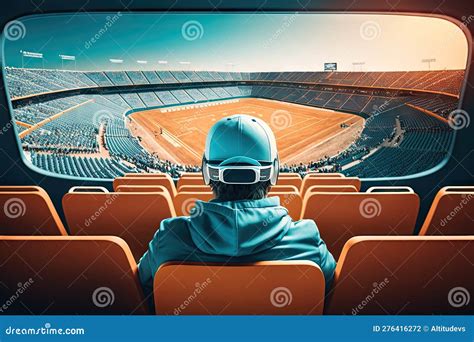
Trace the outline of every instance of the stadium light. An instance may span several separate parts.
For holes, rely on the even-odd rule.
[[[179,64],[184,65],[188,65],[192,63],[188,61],[187,61],[180,61]]]
[[[428,69],[430,72],[431,68],[431,63],[433,63],[437,61],[436,58],[425,58],[427,59],[422,59],[421,62],[423,63],[427,63],[428,65]]]
[[[61,60],[62,68],[63,70],[64,68],[64,61],[74,61],[74,68],[76,71],[76,56],[70,55],[66,55],[60,54],[59,56]]]
[[[59,57],[63,60],[70,60],[75,61],[76,59],[76,57],[71,55],[64,55],[60,54]]]
[[[352,64],[355,70],[356,65],[357,66],[361,67],[360,68],[360,71],[362,71],[362,68],[366,63],[363,61],[359,62],[353,62]]]
[[[115,64],[119,64],[123,63],[123,60],[121,59],[109,59],[110,62]]]
[[[137,60],[136,62],[139,64],[146,64],[149,62],[145,60]]]
[[[230,63],[226,63],[226,66],[228,66],[231,72],[232,71],[233,71],[235,66],[237,65],[237,64],[229,62]]]
[[[43,54],[41,53],[34,52],[21,50],[20,51],[22,58],[22,67],[24,67],[24,58],[30,58],[41,59],[43,68],[44,68],[44,61]]]
[[[161,64],[168,64],[168,61],[164,60],[159,60],[158,63]]]
[[[40,53],[25,51],[21,51],[23,57],[27,57],[34,58],[42,59],[44,54]]]

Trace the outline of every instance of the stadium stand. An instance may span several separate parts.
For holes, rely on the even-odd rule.
[[[31,153],[31,160],[36,166],[54,165],[47,170],[75,176],[103,177],[110,178],[120,175],[115,168],[139,172],[158,171],[167,172],[177,179],[182,171],[199,171],[199,166],[177,165],[148,152],[129,131],[125,114],[129,110],[141,108],[153,108],[240,97],[258,97],[355,113],[366,119],[360,137],[348,148],[334,156],[328,156],[306,164],[281,165],[282,172],[296,172],[304,175],[309,172],[341,172],[348,176],[358,176],[364,178],[395,177],[422,172],[438,165],[447,157],[454,138],[454,133],[447,120],[455,108],[464,74],[464,70],[450,70],[423,72],[266,72],[258,73],[187,71],[74,71],[10,68],[6,69],[6,81],[13,101],[72,89],[99,89],[99,94],[84,94],[61,97],[48,97],[40,101],[23,101],[14,106],[14,117],[24,150]],[[63,157],[82,158],[84,154],[92,154],[86,165],[112,164],[117,166],[107,172],[86,166],[82,173],[78,168],[61,167],[72,163],[68,160],[62,161]],[[127,91],[101,93],[101,87],[119,86]],[[51,155],[52,163],[40,161],[36,153]],[[154,89],[153,85],[170,85],[170,89]],[[134,90],[135,85],[152,87],[142,91]],[[373,87],[380,90],[360,91],[359,87]],[[206,82],[217,82],[223,85],[207,87]],[[102,143],[108,153],[99,155]]]

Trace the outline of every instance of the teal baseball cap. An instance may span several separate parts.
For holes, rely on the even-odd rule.
[[[214,124],[207,135],[204,157],[210,165],[252,165],[259,166],[271,163],[277,158],[277,151],[275,137],[271,129],[265,122],[258,118],[249,115],[241,114],[237,114],[222,119]]]
[[[217,180],[232,184],[246,184],[269,180],[277,179],[279,163],[275,137],[269,126],[261,119],[246,114],[237,114],[222,119],[215,123],[207,135],[203,160],[203,175],[207,184],[211,180]]]
[[[275,137],[269,126],[265,122],[258,118],[243,114],[239,114],[220,119],[210,130],[207,136],[204,156],[210,164],[220,164],[225,165],[237,163],[240,164],[249,164],[259,166],[268,163],[272,163],[277,156],[277,151]]]
[[[243,114],[237,114],[221,119],[211,127],[207,136],[202,166],[203,179],[208,185],[211,180],[231,184],[251,184],[269,180],[273,186],[278,178],[279,163],[275,137],[269,126],[259,118]]]

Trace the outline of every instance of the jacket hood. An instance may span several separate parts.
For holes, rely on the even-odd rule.
[[[233,256],[243,256],[256,253],[270,248],[279,243],[291,226],[292,221],[287,210],[281,206],[278,196],[257,200],[220,202],[215,199],[209,202],[197,201],[193,213],[190,217],[189,224],[191,237],[197,248],[206,253]]]

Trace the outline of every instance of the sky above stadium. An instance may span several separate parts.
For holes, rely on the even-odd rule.
[[[4,60],[6,66],[57,69],[98,70],[206,70],[229,71],[322,71],[325,63],[337,63],[339,71],[388,71],[465,69],[468,50],[467,40],[459,27],[445,20],[415,16],[293,13],[269,14],[236,13],[228,14],[204,14],[194,13],[182,14],[160,13],[134,14],[117,12],[106,14],[77,13],[73,15],[49,15],[25,18],[6,25],[4,32]]]

